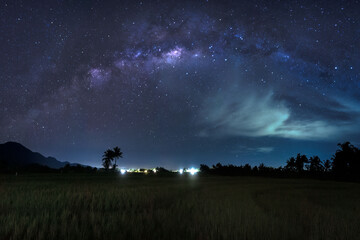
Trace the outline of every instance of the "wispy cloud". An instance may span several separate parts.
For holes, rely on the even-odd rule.
[[[356,122],[358,122],[359,110],[356,105],[339,103],[335,110],[331,106],[327,106],[327,111],[334,111],[334,114],[348,114],[351,120],[340,120],[327,119],[315,113],[311,113],[311,116],[302,115],[294,112],[291,107],[286,101],[276,97],[272,91],[266,90],[261,92],[250,88],[243,90],[237,88],[219,92],[214,96],[207,99],[201,112],[202,123],[205,127],[200,134],[202,136],[238,136],[261,137],[268,136],[306,140],[316,140],[334,137],[360,130],[356,126]]]
[[[242,153],[269,153],[273,151],[274,151],[274,147],[262,146],[264,147],[250,147],[242,145],[240,146],[239,146],[235,149],[230,152],[235,154]]]

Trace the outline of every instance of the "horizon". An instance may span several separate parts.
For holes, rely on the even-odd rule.
[[[169,169],[197,167],[201,164],[213,165],[217,163],[255,166],[261,163],[275,167],[284,166],[287,160],[298,153],[328,159],[335,153],[338,143],[348,141],[356,146],[360,146],[360,54],[358,50],[360,35],[359,2],[318,1],[265,3],[261,1],[249,2],[217,1],[125,1],[120,4],[116,1],[96,2],[64,2],[48,1],[43,4],[39,2],[2,2],[0,45],[2,70],[0,74],[0,142],[14,141],[22,144],[32,151],[64,161],[99,167],[104,150],[119,146],[125,155],[117,164],[128,168],[163,167]]]

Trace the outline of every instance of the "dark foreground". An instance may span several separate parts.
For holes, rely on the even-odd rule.
[[[281,179],[238,177],[185,177],[124,176],[79,175],[55,175],[0,176],[0,239],[357,239],[360,235],[360,184],[356,183],[295,179]]]

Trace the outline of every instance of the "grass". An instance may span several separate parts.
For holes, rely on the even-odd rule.
[[[357,239],[360,234],[360,184],[356,183],[295,179],[283,179],[240,177],[185,177],[115,176],[67,174],[59,175],[0,176],[0,239]]]

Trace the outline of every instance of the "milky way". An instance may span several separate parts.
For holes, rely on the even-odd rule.
[[[99,166],[102,153],[107,147],[120,146],[124,153],[124,160],[120,165],[126,167],[147,167],[162,166],[170,168],[189,167],[200,163],[213,164],[217,162],[239,164],[249,163],[253,165],[261,163],[276,166],[283,165],[287,158],[299,152],[310,155],[317,154],[323,159],[330,158],[338,142],[347,140],[356,145],[360,143],[360,44],[359,1],[210,1],[174,1],[107,1],[14,1],[2,2],[0,8],[0,67],[0,142],[17,141],[35,150],[64,160]]]

